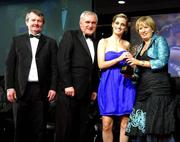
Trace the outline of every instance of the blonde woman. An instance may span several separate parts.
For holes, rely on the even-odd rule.
[[[102,123],[103,127],[102,132],[103,142],[113,142],[113,132],[112,130],[114,117],[118,117],[120,125],[120,131],[119,142],[128,142],[128,138],[125,134],[125,130],[128,122],[128,116],[131,112],[133,107],[135,96],[135,87],[132,83],[130,79],[125,77],[121,72],[123,66],[126,65],[126,57],[132,57],[128,51],[130,47],[130,43],[122,38],[124,32],[126,32],[128,24],[128,20],[126,15],[121,13],[114,16],[112,22],[112,34],[110,37],[101,39],[98,45],[98,65],[102,72],[98,92],[98,102],[100,113],[102,117]]]
[[[137,54],[136,52],[135,58],[131,58],[127,59],[129,64],[137,67],[135,72],[139,75],[139,79],[137,85],[137,91],[136,102],[132,113],[129,118],[130,120],[128,124],[127,130],[127,134],[131,136],[138,136],[137,142],[174,142],[172,135],[174,128],[174,102],[171,90],[170,78],[169,77],[168,70],[169,48],[167,42],[164,37],[160,36],[156,34],[156,25],[154,20],[149,16],[141,16],[136,22],[136,30],[140,36],[143,42],[137,49]]]

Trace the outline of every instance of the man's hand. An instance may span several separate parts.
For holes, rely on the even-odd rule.
[[[97,96],[97,92],[92,92],[91,96],[91,100],[94,101],[96,100]]]
[[[69,87],[65,88],[65,94],[68,96],[74,97],[75,95],[75,91],[74,87]]]
[[[49,102],[54,100],[56,95],[56,91],[52,90],[49,90],[48,94],[47,98],[48,96],[48,100]]]
[[[16,92],[14,88],[10,88],[12,89],[7,89],[7,97],[8,101],[12,103],[13,102],[15,102],[16,98]]]

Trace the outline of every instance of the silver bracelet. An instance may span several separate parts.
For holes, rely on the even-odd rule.
[[[145,61],[142,61],[141,64],[141,66],[144,66],[145,65]]]

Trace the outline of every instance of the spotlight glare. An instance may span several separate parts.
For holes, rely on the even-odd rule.
[[[119,0],[118,3],[121,4],[125,4],[125,1],[123,0]]]

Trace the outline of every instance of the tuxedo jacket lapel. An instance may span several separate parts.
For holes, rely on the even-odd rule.
[[[21,39],[19,41],[20,46],[22,42],[22,44],[21,51],[24,56],[29,60],[27,61],[30,61],[32,57],[32,52],[30,40],[28,33],[24,35],[23,35]]]
[[[90,51],[84,36],[83,35],[79,30],[78,35],[78,37],[80,40],[83,46],[81,46],[85,49],[91,59],[91,56]]]
[[[24,42],[25,40],[25,47],[27,47],[28,52],[27,52],[29,55],[29,52],[32,52],[30,40],[28,32],[24,37],[25,38]]]
[[[39,39],[38,48],[37,46],[36,56],[38,54],[44,45],[46,40],[45,39],[43,35],[41,35]]]

